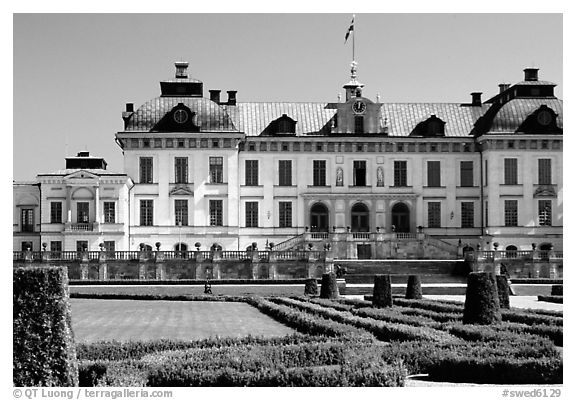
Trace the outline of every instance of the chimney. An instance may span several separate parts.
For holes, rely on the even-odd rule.
[[[126,107],[125,112],[134,112],[134,104],[132,103],[126,103]]]
[[[537,68],[526,68],[525,70],[524,68],[525,77],[524,81],[538,81],[538,73],[539,69]]]
[[[220,104],[220,96],[221,90],[209,90],[210,96],[210,100],[218,104]]]
[[[482,93],[483,92],[472,92],[471,94],[472,98],[472,102],[471,105],[476,106],[480,106],[482,103],[481,97]]]
[[[500,90],[499,94],[500,93],[502,93],[509,89],[510,85],[511,84],[506,83],[502,83],[498,85]]]
[[[228,92],[227,90],[228,96],[227,106],[228,105],[236,105],[236,95],[237,91],[233,90],[229,90]]]
[[[175,62],[176,72],[175,77],[178,79],[184,79],[188,78],[187,70],[188,66],[188,62],[182,61],[178,62]]]
[[[130,119],[134,113],[134,104],[132,103],[126,103],[125,109],[126,110],[122,112],[122,118],[124,122],[124,129],[126,129],[128,125],[128,123]]]

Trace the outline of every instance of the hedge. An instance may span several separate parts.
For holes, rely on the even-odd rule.
[[[563,296],[563,285],[553,285],[551,289],[551,295],[554,296]]]
[[[557,295],[551,296],[546,296],[538,295],[538,301],[542,301],[547,302],[563,304],[563,296],[555,296]]]
[[[83,280],[75,279],[69,281],[70,286],[81,286],[85,285],[98,286],[106,286],[115,285],[122,286],[129,285],[133,286],[162,285],[183,285],[204,286],[206,279],[185,279],[163,280],[154,280],[148,279],[144,280],[136,279],[108,280]],[[232,285],[288,285],[301,284],[306,282],[307,278],[296,278],[294,279],[220,279],[210,280],[210,284],[213,286],[234,284]]]
[[[422,299],[422,293],[421,280],[419,275],[410,275],[408,278],[407,287],[405,297],[407,299]]]
[[[497,275],[496,278],[497,287],[497,291],[498,295],[500,308],[505,309],[510,309],[510,297],[509,299],[510,289],[507,277],[503,275]]]
[[[318,294],[318,287],[317,280],[312,278],[313,279],[308,279],[305,281],[304,294],[304,295],[313,296],[317,296]]]
[[[339,292],[337,284],[337,276],[333,273],[322,274],[321,288],[320,293],[320,298],[329,299],[335,299],[339,297]]]
[[[392,301],[392,297],[391,280],[390,275],[375,275],[374,278],[373,297],[372,301],[374,307],[391,307],[393,303]]]
[[[496,279],[494,274],[486,273],[469,273],[468,278],[464,308],[463,320],[464,324],[474,324],[487,325],[496,323],[501,321],[500,309]]]
[[[68,276],[67,269],[63,267],[25,267],[13,269],[13,382],[15,386],[78,386],[78,368],[72,328],[68,288]]]

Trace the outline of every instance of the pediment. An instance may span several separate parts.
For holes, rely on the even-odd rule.
[[[181,196],[179,195],[186,196],[192,196],[194,195],[193,190],[191,190],[188,186],[184,185],[182,186],[177,186],[170,190],[169,195],[172,196]]]
[[[99,176],[95,174],[85,170],[80,170],[69,174],[63,177],[64,182],[65,181],[70,180],[84,180],[91,179],[98,180]]]
[[[557,197],[557,195],[554,187],[552,186],[540,186],[535,189],[533,197],[535,198],[542,197]]]

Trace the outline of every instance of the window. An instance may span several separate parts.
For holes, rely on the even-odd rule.
[[[209,157],[210,177],[210,183],[223,183],[223,157]]]
[[[247,202],[246,201],[245,206],[246,227],[258,227],[258,202]]]
[[[153,158],[149,157],[141,157],[140,160],[140,183],[153,183]]]
[[[279,227],[282,228],[292,227],[292,202],[279,202]]]
[[[354,161],[353,164],[353,174],[354,186],[366,186],[367,182],[366,181],[366,161]]]
[[[248,186],[258,186],[258,160],[245,160],[245,185]]]
[[[104,222],[107,223],[115,223],[115,202],[104,202]]]
[[[538,184],[543,185],[548,185],[552,183],[551,174],[551,159],[538,159]]]
[[[51,241],[50,244],[50,251],[58,253],[62,251],[62,242],[60,241]]]
[[[394,161],[394,186],[398,187],[407,186],[407,161]]]
[[[517,158],[505,158],[504,161],[504,185],[515,185],[518,183],[517,176]]]
[[[314,160],[313,163],[313,186],[326,186],[326,161],[324,160]]]
[[[223,200],[210,200],[209,202],[210,222],[210,226],[223,226]]]
[[[185,200],[177,199],[179,200],[175,200],[175,225],[178,226],[188,226],[188,200],[183,199]]]
[[[103,242],[104,246],[104,250],[108,253],[114,253],[115,251],[115,241],[105,241]]]
[[[552,207],[551,200],[538,200],[538,217],[540,226],[552,226]]]
[[[355,116],[354,120],[355,124],[355,133],[360,133],[360,134],[364,133],[364,118],[361,116]]]
[[[504,200],[504,226],[518,226],[518,200]]]
[[[279,160],[279,185],[282,186],[291,186],[292,184],[292,161],[290,160]]]
[[[461,205],[461,227],[464,228],[473,228],[474,226],[474,203],[472,202],[462,202]]]
[[[143,226],[152,226],[153,224],[153,200],[140,200],[140,225]]]
[[[428,227],[431,228],[440,228],[441,226],[441,203],[439,202],[428,202]]]
[[[50,222],[53,223],[62,223],[62,202],[51,202],[50,205]]]
[[[188,183],[188,157],[175,157],[175,183],[184,184]]]
[[[440,187],[441,185],[441,180],[440,161],[429,161],[428,160],[427,165],[428,187]]]
[[[77,205],[77,223],[88,223],[89,221],[89,203],[87,202],[77,202],[76,207]]]
[[[461,161],[460,164],[460,183],[461,187],[472,187],[474,182],[473,175],[473,162],[471,161]]]

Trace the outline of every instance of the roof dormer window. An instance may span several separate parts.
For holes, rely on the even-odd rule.
[[[411,134],[412,136],[433,137],[440,137],[445,136],[445,122],[436,116],[437,115],[432,114],[429,118],[423,121],[416,125],[413,130]]]

